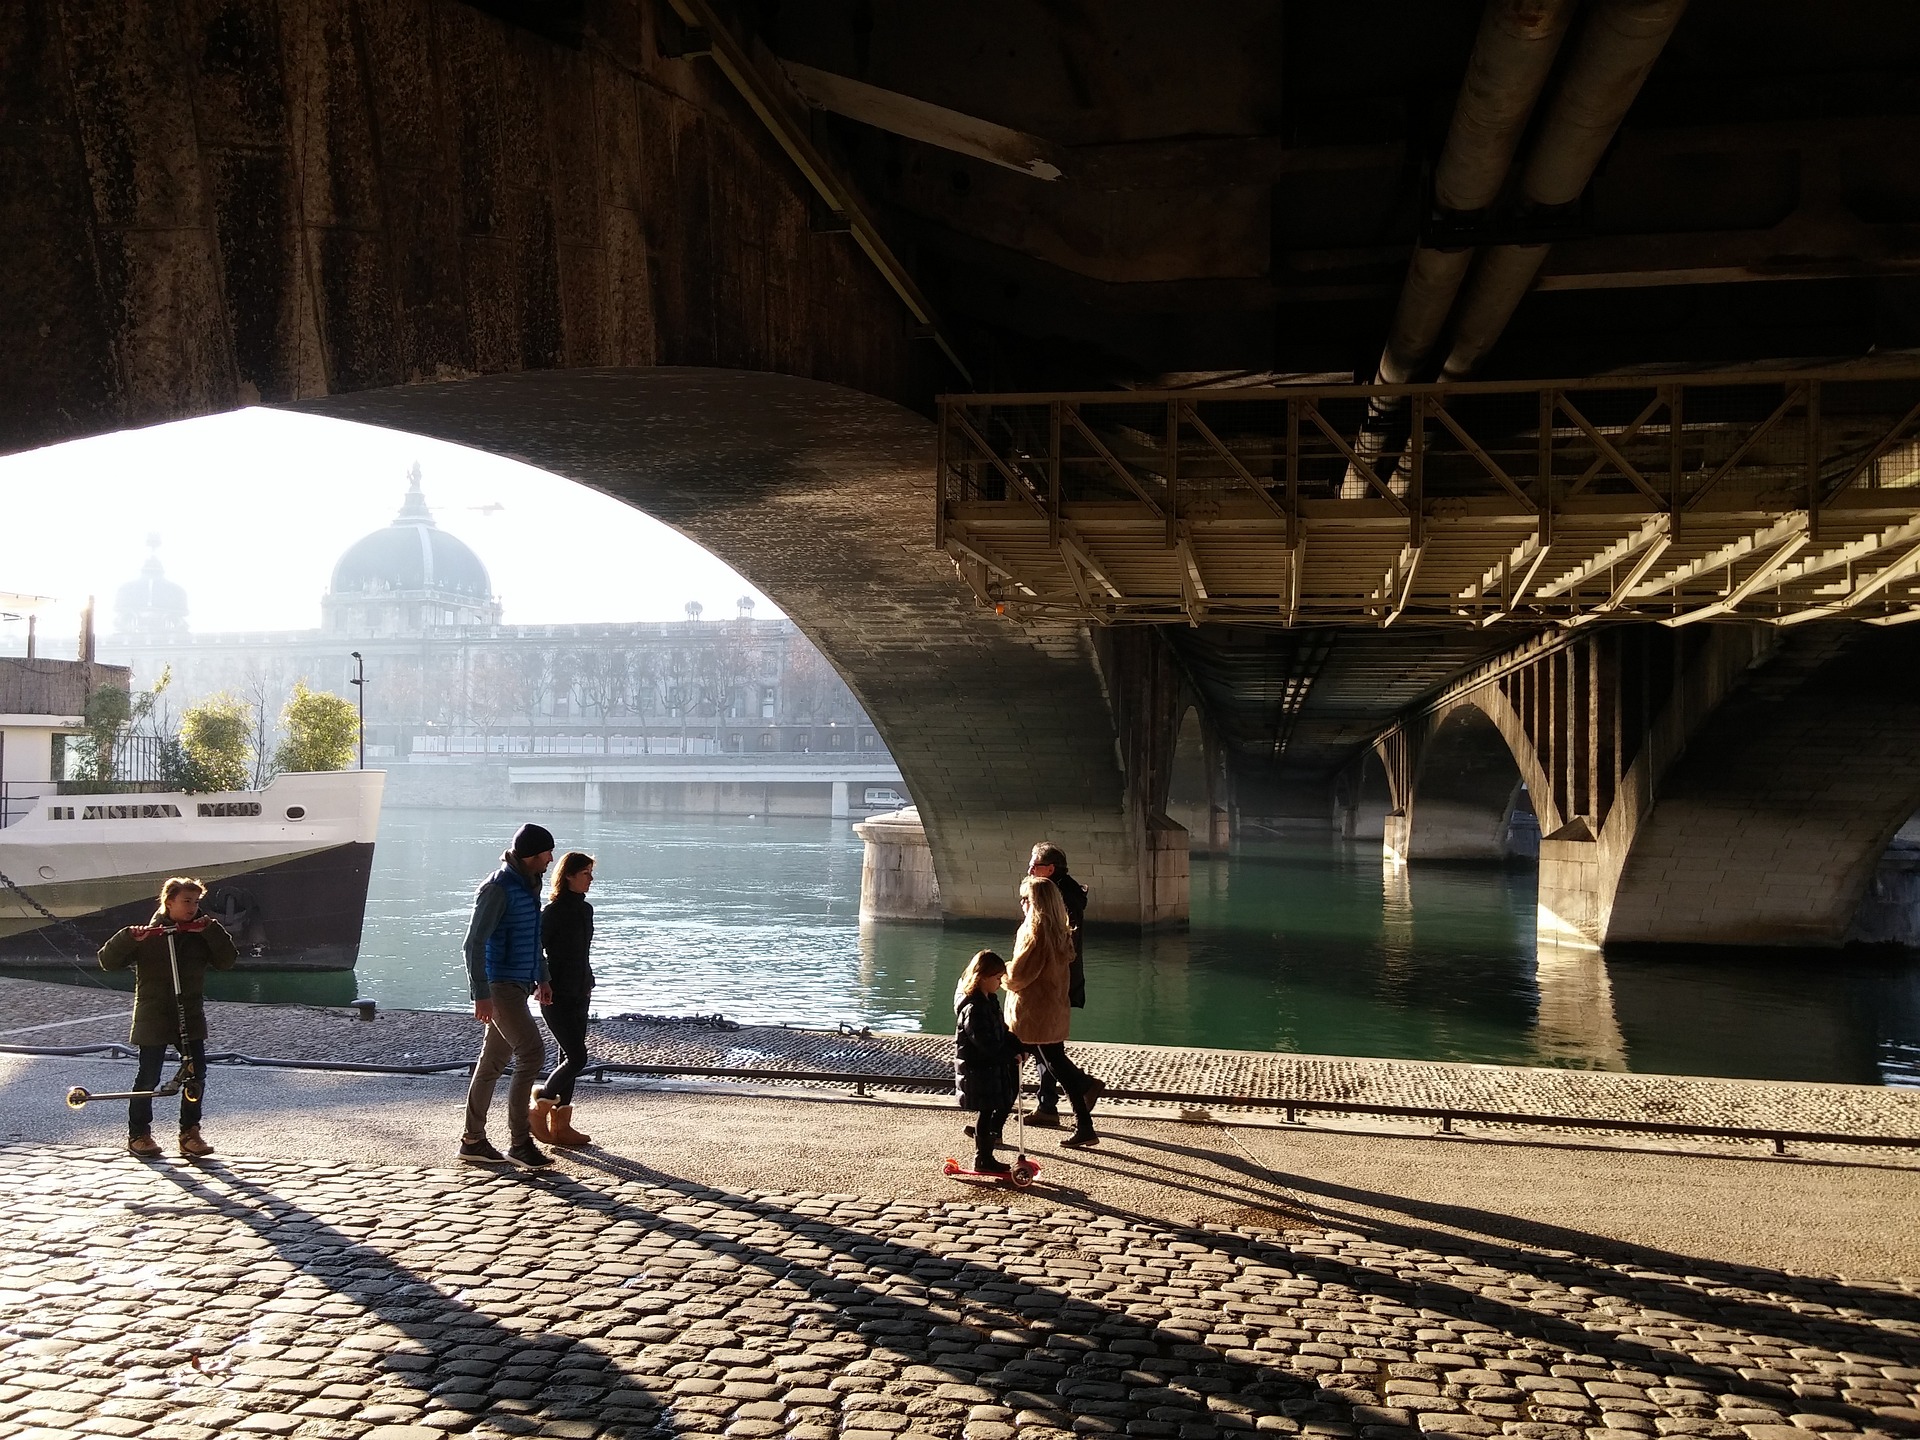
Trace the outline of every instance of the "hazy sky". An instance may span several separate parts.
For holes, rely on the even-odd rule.
[[[84,600],[97,596],[100,631],[110,628],[114,592],[145,564],[148,534],[159,534],[165,574],[187,590],[192,631],[315,628],[333,565],[348,544],[392,521],[406,494],[408,469],[417,461],[436,524],[469,544],[487,566],[507,623],[682,619],[687,601],[700,600],[709,619],[733,615],[738,596],[751,595],[761,618],[781,613],[762,595],[693,542],[624,504],[527,465],[439,441],[368,426],[262,409],[250,409],[0,457],[0,591],[57,597],[40,617],[41,654],[71,654]],[[19,642],[25,625],[0,621],[0,642]]]

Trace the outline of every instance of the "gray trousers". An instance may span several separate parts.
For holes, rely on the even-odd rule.
[[[514,1061],[508,1099],[507,1120],[510,1144],[530,1140],[528,1114],[534,1087],[545,1065],[545,1045],[539,1029],[529,1010],[529,989],[521,985],[495,982],[489,987],[494,1017],[485,1030],[483,1044],[467,1096],[465,1135],[471,1139],[483,1138],[497,1082],[510,1060]]]

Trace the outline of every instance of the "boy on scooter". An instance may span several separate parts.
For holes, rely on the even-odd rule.
[[[114,934],[98,952],[103,970],[135,969],[136,981],[130,1043],[139,1048],[140,1062],[133,1090],[151,1092],[159,1086],[169,1045],[177,1046],[183,1062],[179,1146],[182,1156],[198,1159],[214,1153],[200,1133],[207,1029],[203,1000],[206,969],[231,970],[237,962],[237,950],[233,939],[217,920],[197,914],[206,889],[197,879],[177,877],[166,880],[160,895],[160,907],[147,925],[126,927]],[[129,1152],[141,1158],[157,1158],[163,1150],[151,1137],[152,1097],[138,1094],[129,1101]]]

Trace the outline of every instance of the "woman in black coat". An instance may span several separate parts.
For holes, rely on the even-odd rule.
[[[557,1146],[570,1147],[589,1145],[590,1137],[572,1126],[574,1084],[588,1063],[587,1038],[591,992],[595,982],[589,958],[593,939],[593,908],[586,898],[594,877],[594,857],[580,852],[567,852],[557,868],[550,898],[541,916],[542,942],[553,999],[540,1010],[562,1056],[535,1092],[535,1104],[529,1118],[533,1136]]]
[[[960,1108],[976,1112],[974,1171],[997,1175],[1010,1174],[1010,1167],[995,1156],[995,1146],[1001,1143],[1005,1123],[1018,1097],[1021,1042],[1010,1032],[1001,1013],[999,995],[1007,970],[1006,962],[993,951],[979,951],[969,962],[956,990],[956,1089]]]

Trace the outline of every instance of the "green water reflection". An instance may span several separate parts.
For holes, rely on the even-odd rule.
[[[1243,844],[1232,857],[1194,860],[1191,927],[1147,935],[1095,931],[1088,940],[1090,1006],[1074,1018],[1076,1038],[1318,1053],[1834,1081],[1920,1083],[1920,964],[1914,959],[1752,951],[1628,958],[1535,950],[1533,875],[1458,866],[1383,872],[1377,848],[1319,840]],[[842,821],[670,823],[552,817],[561,844],[597,854],[599,1012],[722,1013],[739,1020],[950,1031],[952,983],[975,948],[1010,949],[1014,922],[990,929],[858,924],[861,846]],[[492,868],[509,827],[493,812],[397,811],[384,816],[360,966],[352,975],[217,977],[220,997],[340,1004],[359,992],[388,1007],[460,1008],[466,1000],[459,950],[474,884]]]

